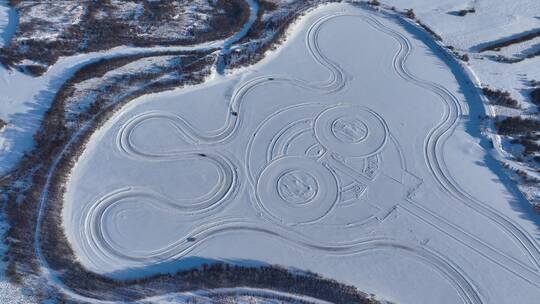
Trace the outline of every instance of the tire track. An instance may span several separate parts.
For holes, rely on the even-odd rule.
[[[260,233],[286,241],[298,247],[338,256],[359,254],[377,250],[397,250],[410,255],[433,267],[447,279],[457,291],[464,303],[483,303],[474,285],[458,266],[452,263],[448,258],[433,250],[389,239],[379,238],[366,239],[337,244],[321,244],[302,236],[290,235],[290,231],[278,231],[280,227],[270,229],[244,219],[226,220],[205,223],[187,235],[196,239],[193,243],[186,238],[154,251],[144,256],[131,256],[118,249],[102,229],[103,226],[96,226],[91,223],[103,223],[109,208],[96,206],[93,218],[86,223],[96,250],[106,252],[105,259],[114,258],[128,259],[137,262],[161,261],[185,256],[203,242],[223,234],[247,231]],[[324,17],[315,22],[309,29],[306,43],[315,61],[330,71],[329,81],[318,83],[310,83],[282,76],[264,76],[253,79],[240,86],[231,99],[230,105],[231,115],[227,115],[224,126],[214,131],[202,132],[180,116],[169,113],[150,112],[141,114],[128,122],[119,133],[118,146],[127,154],[142,158],[156,160],[179,160],[191,156],[201,157],[200,153],[189,150],[170,151],[165,153],[149,151],[137,147],[132,140],[134,130],[148,119],[164,119],[174,126],[176,130],[192,144],[198,146],[219,144],[231,139],[240,127],[242,121],[239,117],[243,116],[241,105],[246,96],[257,87],[272,83],[283,83],[327,94],[335,93],[346,86],[346,75],[339,66],[331,61],[321,52],[318,40],[321,28],[324,23],[337,17],[350,16],[372,19],[366,16],[338,14]],[[454,126],[455,122],[448,127],[445,124],[434,129],[425,146],[433,146],[435,165],[430,160],[430,170],[436,174],[437,167],[440,167],[441,175],[436,177],[444,181],[454,182],[449,176],[445,176],[444,166],[438,164],[437,151],[442,144],[437,141]],[[394,58],[395,64],[403,70],[403,75],[407,75],[405,64],[407,53],[402,59]],[[453,95],[444,88],[440,88],[441,98]],[[450,110],[445,121],[452,122],[453,116]],[[457,191],[462,189],[446,186],[447,191]],[[449,129],[439,134],[444,127]],[[520,243],[527,248],[527,242]],[[468,197],[462,193],[462,199]],[[417,81],[410,76],[409,80]],[[516,233],[515,238],[521,239]]]
[[[463,303],[483,303],[481,298],[473,283],[458,266],[452,263],[448,258],[433,250],[418,246],[414,246],[392,239],[381,237],[372,237],[340,243],[321,243],[297,232],[276,226],[269,227],[260,223],[241,218],[225,218],[212,221],[198,226],[179,241],[145,256],[129,255],[120,248],[115,248],[113,243],[108,243],[106,237],[100,234],[100,230],[95,230],[93,236],[97,252],[103,259],[113,261],[130,261],[134,265],[160,262],[165,260],[178,259],[185,257],[203,243],[226,234],[247,232],[252,233],[259,233],[271,238],[286,242],[295,247],[302,249],[306,249],[323,254],[337,257],[344,256],[358,255],[383,250],[399,251],[419,261],[433,269],[443,276],[448,283],[456,290]],[[186,240],[191,237],[196,241],[190,242]]]
[[[244,219],[213,221],[200,225],[185,238],[142,256],[131,256],[115,246],[101,229],[104,226],[92,226],[91,223],[102,222],[107,210],[106,208],[101,212],[96,212],[96,218],[88,221],[87,226],[90,231],[94,250],[101,251],[105,259],[117,258],[146,263],[154,261],[161,261],[185,256],[201,243],[222,234],[245,231],[263,233],[268,236],[284,240],[294,245],[328,254],[339,255],[352,255],[377,250],[398,250],[411,255],[434,268],[443,275],[457,291],[464,303],[483,303],[472,283],[457,266],[452,264],[446,257],[425,248],[412,246],[396,241],[376,238],[339,244],[321,244],[299,235],[290,236],[291,231],[278,231],[276,227],[270,229],[258,223],[248,222]],[[202,132],[198,130],[182,117],[168,113],[144,113],[128,122],[121,130],[118,141],[120,149],[129,154],[144,158],[165,159],[177,159],[182,158],[185,151],[172,151],[165,153],[156,153],[138,148],[132,141],[133,131],[147,119],[164,118],[174,125],[176,130],[194,145],[214,145],[230,139],[240,127],[242,121],[237,117],[243,115],[241,105],[246,96],[253,90],[269,83],[280,83],[291,84],[309,90],[329,94],[341,90],[345,85],[346,76],[338,65],[332,62],[322,54],[318,41],[319,34],[323,24],[332,19],[343,16],[343,13],[324,17],[315,22],[308,30],[307,46],[316,61],[330,71],[330,77],[326,83],[311,84],[303,81],[280,76],[264,76],[253,79],[243,84],[236,90],[231,99],[230,113],[235,115],[227,115],[225,123],[222,128],[209,132]],[[194,242],[188,242],[187,238],[193,238]]]
[[[200,146],[205,146],[214,145],[230,141],[241,127],[242,120],[239,118],[248,114],[242,112],[243,108],[242,105],[247,95],[255,89],[268,84],[285,84],[295,86],[313,92],[317,92],[323,94],[331,94],[342,90],[347,84],[347,78],[344,71],[340,66],[333,62],[322,53],[319,44],[319,35],[322,25],[337,16],[328,16],[318,20],[309,27],[307,32],[306,45],[309,52],[314,61],[326,69],[331,74],[326,82],[308,82],[303,80],[281,75],[267,75],[256,77],[241,84],[234,92],[229,102],[229,114],[225,116],[225,122],[220,128],[210,131],[202,131],[191,124],[181,116],[166,112],[158,111],[151,111],[140,114],[133,118],[123,125],[119,133],[120,137],[119,141],[121,150],[125,150],[122,145],[127,145],[135,129],[149,119],[164,119],[174,125],[176,130],[190,143]]]
[[[506,269],[516,273],[515,269],[507,264],[515,266],[526,273],[519,273],[522,278],[528,277],[527,281],[534,282],[535,286],[540,286],[540,277],[537,272],[540,266],[540,251],[531,236],[509,218],[465,191],[453,178],[449,172],[442,156],[442,152],[445,142],[452,133],[457,125],[461,110],[459,102],[455,96],[447,89],[438,84],[418,78],[408,71],[406,62],[412,50],[412,45],[406,36],[385,26],[377,20],[367,16],[359,17],[376,29],[388,34],[398,42],[400,47],[393,60],[393,66],[399,77],[418,86],[429,90],[438,96],[445,106],[445,110],[443,118],[439,124],[430,130],[424,144],[424,153],[427,166],[440,187],[447,193],[459,201],[497,224],[524,252],[534,266],[534,270],[524,265],[492,247],[488,247],[482,241],[463,231],[459,233],[466,238],[471,239],[482,248],[490,248],[491,253],[487,254],[492,261],[504,260],[498,264]],[[470,244],[468,246],[476,248],[476,252],[483,252]],[[428,215],[424,207],[423,215]],[[454,231],[458,231],[454,225]],[[446,231],[447,234],[452,234]]]

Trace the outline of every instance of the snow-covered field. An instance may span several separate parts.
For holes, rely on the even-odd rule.
[[[480,52],[480,49],[494,43],[518,37],[524,34],[540,30],[540,1],[530,0],[511,1],[503,0],[443,0],[439,1],[423,0],[386,0],[381,2],[387,5],[392,5],[399,9],[413,8],[417,19],[428,26],[442,38],[445,45],[452,46],[461,54],[468,54],[470,59],[468,64],[479,86],[486,86],[508,92],[518,103],[522,110],[514,110],[503,107],[491,105],[487,114],[491,116],[519,116],[527,118],[538,118],[539,108],[530,101],[529,94],[532,88],[530,82],[540,80],[540,55],[526,59],[526,55],[540,51],[539,38],[512,44],[495,51]],[[509,145],[504,143],[509,140],[497,138],[493,141],[499,149],[500,159],[512,169],[521,171],[531,178],[540,179],[539,163],[534,161],[524,162],[521,158],[528,158],[518,153],[514,153]],[[526,194],[529,201],[539,203],[540,198],[539,182],[527,186],[520,177],[515,176],[515,181],[520,184],[521,190]],[[498,56],[502,56],[512,59],[521,59],[521,61],[510,63],[493,60]],[[460,10],[474,8],[474,12],[461,16],[456,13]]]
[[[210,291],[206,290],[196,291],[187,293],[169,294],[164,296],[152,297],[140,302],[145,303],[157,303],[161,304],[176,303],[191,303],[210,304],[214,303],[227,304],[294,304],[298,303],[301,304],[305,303],[316,304],[330,304],[330,302],[320,300],[304,296],[297,296],[270,290],[265,290],[250,288],[241,288],[233,288],[215,289]]]
[[[33,301],[22,294],[21,290],[8,282],[4,274],[5,270],[5,263],[0,260],[0,303],[29,303]],[[8,40],[15,31],[16,14],[5,5],[7,1],[0,1],[0,47],[4,45],[5,41]],[[3,88],[0,92],[0,119],[7,120],[8,110],[14,106],[12,105],[6,105],[7,101],[4,101],[4,97],[7,92],[5,85],[7,72],[4,68],[0,66],[0,83]],[[5,222],[4,216],[0,213],[0,237],[3,237],[8,227]],[[2,257],[6,249],[4,245],[0,243],[0,257]],[[3,151],[3,143],[1,137],[3,132],[0,131],[0,151]],[[4,172],[0,168],[0,175]]]
[[[83,265],[96,272],[119,278],[137,277],[158,271],[183,269],[182,258],[199,257],[243,263],[258,261],[314,271],[399,303],[534,303],[540,295],[540,251],[535,238],[539,232],[525,201],[492,158],[484,152],[485,140],[480,137],[477,116],[484,113],[474,87],[458,64],[444,56],[431,39],[413,26],[400,24],[394,19],[345,4],[333,4],[317,9],[294,26],[285,45],[257,65],[230,75],[218,77],[196,87],[138,98],[95,133],[71,175],[67,188],[63,221],[69,240]]]

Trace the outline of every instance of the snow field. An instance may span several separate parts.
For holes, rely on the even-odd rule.
[[[69,239],[83,265],[94,271],[117,277],[136,277],[157,271],[162,264],[182,268],[183,257],[201,257],[237,262],[253,260],[312,270],[400,303],[512,303],[517,295],[525,304],[539,295],[539,247],[532,236],[535,227],[507,204],[512,195],[483,162],[484,150],[466,151],[461,147],[475,145],[478,140],[465,131],[463,118],[468,112],[457,78],[429,47],[388,18],[343,4],[323,6],[297,23],[293,34],[276,56],[271,56],[251,69],[188,89],[142,97],[129,105],[94,135],[68,182],[63,222]],[[448,150],[458,150],[467,156],[460,159],[448,156]],[[481,186],[471,189],[469,176]]]

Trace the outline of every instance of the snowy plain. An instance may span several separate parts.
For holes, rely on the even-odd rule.
[[[467,64],[474,79],[478,86],[491,88],[509,92],[522,109],[518,111],[498,106],[489,105],[484,101],[488,110],[486,114],[492,116],[520,116],[525,118],[538,117],[539,108],[531,102],[529,95],[531,89],[530,82],[540,80],[540,56],[525,58],[526,54],[540,51],[540,46],[538,38],[504,47],[497,51],[480,52],[481,48],[497,42],[521,36],[525,33],[534,32],[540,30],[540,1],[530,0],[511,1],[503,0],[444,0],[440,1],[420,0],[388,0],[383,3],[403,10],[410,8],[414,10],[416,18],[429,27],[441,37],[444,45],[452,46],[461,54],[468,54],[470,59]],[[540,174],[537,163],[529,164],[520,161],[521,153],[513,153],[506,140],[492,134],[501,161],[505,163],[514,170],[520,170],[526,173],[528,177],[540,179]],[[514,181],[520,184],[520,188],[530,202],[540,202],[540,190],[537,183],[528,186],[517,176],[513,176]],[[510,63],[494,60],[498,56],[502,56],[512,59],[523,59],[516,62]],[[460,16],[456,13],[460,10],[474,8],[475,12]]]
[[[206,258],[242,263],[265,262],[309,270],[356,286],[379,297],[401,303],[533,303],[540,295],[540,253],[536,239],[538,232],[527,204],[485,151],[476,118],[483,110],[465,73],[417,28],[391,18],[345,4],[325,5],[300,20],[289,33],[287,43],[257,65],[195,87],[138,98],[94,134],[68,182],[63,221],[69,239],[83,265],[96,272],[120,278],[137,277],[166,269],[171,271],[185,267],[181,258]]]
[[[393,21],[342,5],[321,8],[295,26],[285,47],[253,68],[189,89],[140,98],[97,133],[73,175],[66,204],[66,225],[72,239],[81,258],[90,269],[120,277],[138,276],[162,270],[189,266],[175,261],[179,257],[202,257],[241,262],[256,260],[314,270],[400,303],[451,303],[462,302],[533,303],[539,296],[537,229],[523,199],[484,150],[474,117],[482,113],[481,107],[464,103],[474,99],[459,69],[452,65],[453,75],[434,46],[424,45],[429,39],[411,28],[397,26]],[[435,10],[432,1],[395,1],[386,2],[405,8],[414,7],[418,17],[462,50],[474,48],[473,40],[492,41],[539,25],[534,1],[524,1],[524,7],[509,1],[439,1]],[[92,54],[64,58],[43,77],[34,78],[0,69],[0,117],[11,124],[0,136],[0,172],[5,172],[32,143],[31,136],[57,88],[81,65],[105,54]],[[426,136],[449,110],[442,105],[438,93],[412,85],[392,63],[399,48],[406,48],[408,40],[413,52],[404,60],[411,74],[441,84],[459,101],[458,123],[436,158],[443,158],[448,167],[443,169],[457,186],[436,190],[441,180],[426,170]],[[309,130],[326,111],[341,111],[359,114],[361,120],[336,120],[327,136],[358,143],[385,134],[381,149],[358,157],[347,156],[348,150],[317,149],[308,144],[322,144],[315,128],[310,139]],[[497,64],[472,57],[472,63],[482,81],[499,84],[517,96],[521,93],[523,74],[539,80],[538,58],[503,69]],[[465,7],[476,2],[503,19],[495,25],[493,15],[478,20],[475,28],[447,12]],[[333,205],[304,211],[299,201],[325,202],[312,185],[338,189]],[[340,13],[355,15],[331,18],[315,32],[318,50],[305,49],[310,26],[326,16]],[[18,291],[0,280],[0,302],[16,303],[23,300]],[[281,157],[315,173],[292,172],[282,178],[271,175],[292,163],[278,164]],[[367,25],[372,17],[407,38],[389,35]],[[237,123],[228,103],[237,91],[242,93]],[[11,31],[9,13],[0,5],[0,26],[5,34]],[[91,221],[82,232],[77,225],[90,214],[103,220],[103,226],[95,227]],[[273,210],[258,193],[283,201],[285,205]],[[260,178],[276,182],[280,187],[259,190]],[[225,135],[223,126],[235,125],[230,137],[217,140],[214,135]],[[489,208],[466,205],[472,195]],[[335,34],[346,32],[357,28],[351,40]],[[388,200],[389,189],[400,189],[398,197]],[[366,120],[378,126],[378,131],[370,132]],[[225,233],[216,229],[214,223],[231,229]],[[367,242],[374,243],[376,249],[359,247]],[[192,242],[193,227],[202,227]],[[115,251],[128,252],[123,258],[114,255]],[[395,246],[381,246],[389,238]],[[159,206],[164,201],[172,202],[172,206]],[[499,14],[494,11],[498,5],[504,5]],[[295,157],[314,159],[307,163]],[[290,203],[298,209],[290,213]],[[106,242],[110,248],[98,247]],[[85,232],[94,233],[90,240]]]

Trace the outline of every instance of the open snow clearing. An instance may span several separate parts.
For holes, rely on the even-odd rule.
[[[66,234],[80,262],[91,271],[117,278],[140,277],[161,270],[160,265],[180,269],[192,266],[183,264],[183,258],[198,257],[241,263],[261,262],[314,271],[399,303],[532,303],[540,297],[540,250],[537,243],[535,225],[510,204],[514,195],[486,163],[486,154],[467,126],[467,116],[482,114],[472,112],[465,101],[471,90],[461,85],[466,74],[440,50],[425,43],[428,37],[399,23],[397,18],[346,4],[331,4],[318,8],[298,21],[291,29],[283,46],[259,63],[229,75],[215,77],[202,85],[140,97],[112,118],[93,135],[75,167],[66,188],[63,216]]]

